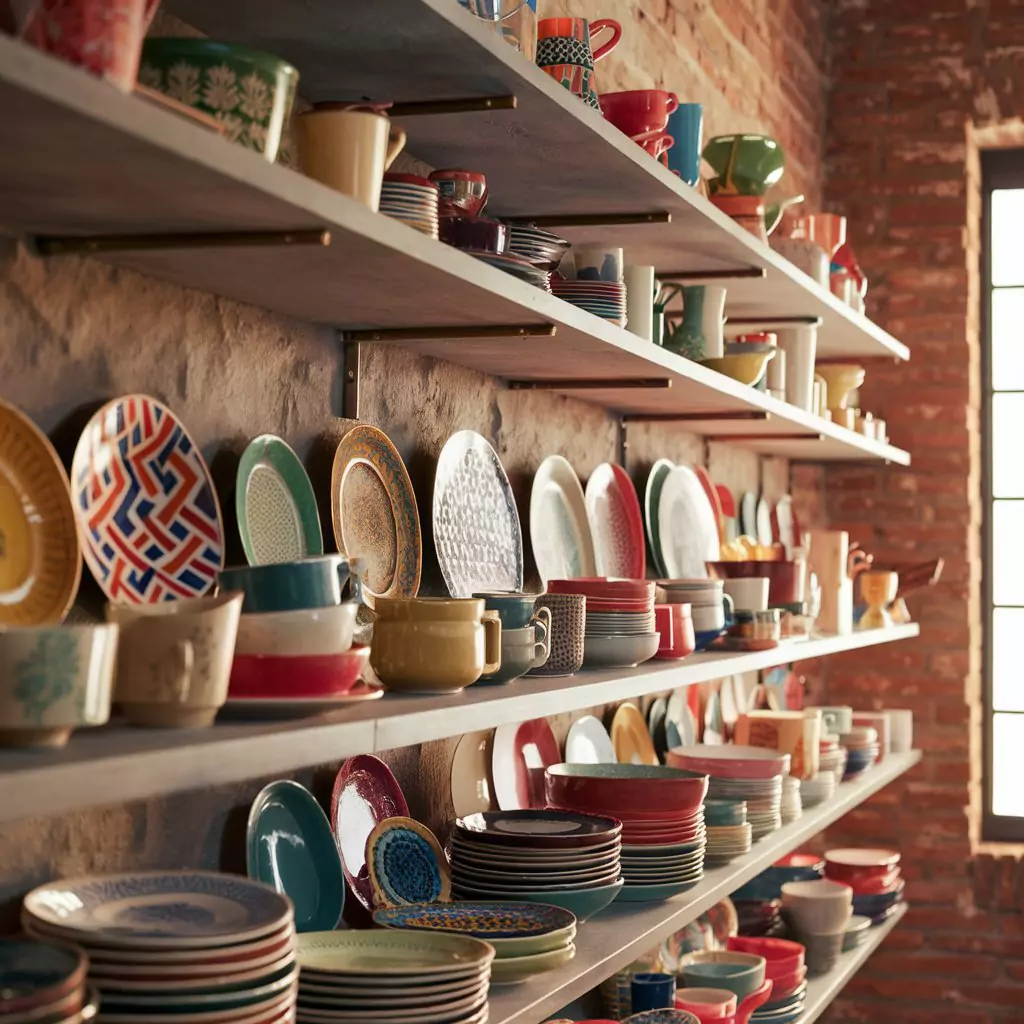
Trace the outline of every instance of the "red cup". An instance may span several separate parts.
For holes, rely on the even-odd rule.
[[[676,660],[684,658],[693,653],[696,644],[690,604],[667,604],[663,605],[655,605],[656,627],[661,636],[661,640],[657,657],[664,660]],[[671,629],[667,636],[662,624],[666,622],[670,623]]]
[[[599,97],[602,112],[607,119],[624,133],[632,137],[648,133],[663,133],[667,126],[669,117],[678,107],[679,103],[676,94],[664,90],[648,89],[603,94]]]

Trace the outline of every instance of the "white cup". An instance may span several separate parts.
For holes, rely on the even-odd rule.
[[[913,747],[913,711],[904,709],[897,709],[884,711],[890,722],[890,734],[891,752],[896,753],[909,752]]]
[[[655,268],[649,265],[626,265],[624,272],[624,279],[626,287],[627,319],[628,330],[649,342],[653,342],[653,308]]]
[[[812,325],[797,326],[777,329],[778,343],[780,350],[785,353],[786,372],[785,385],[787,400],[792,404],[807,411],[814,411],[813,392],[817,337],[817,327]]]
[[[723,604],[719,603],[711,606],[691,606],[691,615],[695,632],[700,633],[723,630],[725,625],[725,616]]]
[[[724,581],[724,591],[732,598],[736,610],[743,611],[766,611],[768,607],[769,577],[753,577],[729,579]]]

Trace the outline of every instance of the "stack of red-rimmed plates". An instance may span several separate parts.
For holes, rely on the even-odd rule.
[[[88,960],[83,951],[76,946],[59,942],[21,937],[9,937],[0,942],[0,1020],[20,1024],[82,1024],[95,1018],[98,1007],[98,995],[89,996],[86,984]]]
[[[389,173],[384,176],[381,193],[379,211],[389,217],[398,220],[431,237],[438,239],[438,186],[428,179],[413,174]]]
[[[555,274],[551,281],[551,291],[557,296],[574,305],[622,327],[626,327],[626,286],[622,283],[585,280],[564,280]]]
[[[842,848],[825,852],[825,877],[850,886],[853,890],[853,914],[870,918],[873,924],[879,924],[892,914],[901,901],[905,883],[901,876],[900,853],[894,850],[870,848]]]

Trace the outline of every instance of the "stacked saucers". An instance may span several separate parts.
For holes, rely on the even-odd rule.
[[[487,942],[495,948],[496,957],[491,966],[491,984],[504,984],[517,982],[567,963],[574,956],[577,922],[574,913],[563,908],[536,903],[488,901],[478,902],[466,901],[453,903],[422,903],[375,911],[373,917],[376,925],[425,934],[450,933],[463,934]]]
[[[510,224],[509,229],[509,251],[546,271],[554,271],[570,247],[570,243],[557,235],[529,225]]]
[[[400,221],[433,238],[438,239],[438,186],[428,179],[412,174],[389,173],[384,176],[381,192],[379,211],[387,216]]]
[[[819,768],[820,772],[833,772],[837,786],[842,780],[845,773],[847,761],[847,751],[841,744],[839,734],[827,734],[820,740]]]
[[[240,876],[199,871],[155,871],[60,880],[36,888],[24,898],[21,923],[30,936],[74,942],[89,955],[89,981],[102,995],[103,1019],[122,1024],[150,1024],[172,1014],[174,1020],[230,1019],[237,1024],[281,1024],[292,1019],[298,974],[292,906],[288,899],[269,887]]]
[[[844,934],[842,949],[844,952],[858,948],[866,942],[869,936],[872,925],[871,918],[855,914],[850,919]]]
[[[754,843],[782,826],[781,814],[783,778],[790,768],[790,755],[764,748],[735,745],[721,746],[698,746],[671,749],[668,753],[667,764],[710,775],[708,795],[713,799],[744,800],[747,806],[747,820],[751,826]]]
[[[81,950],[71,945],[22,937],[0,940],[0,1020],[20,1024],[39,1021],[45,1024],[78,1024],[95,1019],[99,997],[90,998],[86,983],[88,960]]]
[[[752,844],[752,829],[746,818],[747,811],[745,801],[706,800],[704,808],[707,827],[707,840],[706,861],[709,866],[721,865],[749,852]]]
[[[735,936],[728,939],[728,949],[761,956],[766,959],[766,976],[772,983],[770,999],[755,1010],[749,1019],[760,1024],[787,1024],[798,1017],[803,1009],[807,988],[806,978],[805,949],[802,944],[777,938]]]
[[[658,653],[660,635],[655,630],[654,596],[656,587],[652,581],[619,579],[585,578],[548,581],[548,592],[586,595],[584,666],[594,668],[618,668],[633,667]]]
[[[616,820],[595,814],[552,809],[483,812],[456,819],[452,842],[452,894],[456,900],[492,901],[505,900],[544,903],[567,909],[581,922],[608,905],[622,890],[620,857],[622,825]]]
[[[500,254],[492,252],[465,249],[467,253],[495,268],[511,275],[546,292],[551,292],[548,271],[538,267],[518,255],[510,253]]]
[[[781,810],[782,825],[788,824],[802,817],[803,808],[801,796],[801,780],[787,774],[783,779],[783,786]]]
[[[574,305],[622,327],[626,327],[626,286],[620,282],[615,282],[584,280],[565,280],[555,275],[551,281],[551,291],[557,296]]]
[[[892,850],[863,848],[845,848],[827,851],[825,855],[825,877],[849,885],[853,891],[853,914],[870,918],[873,925],[879,924],[892,915],[903,898],[905,883],[899,866],[900,854]]]
[[[618,898],[624,901],[650,901],[666,899],[695,886],[702,876],[706,839],[702,802],[707,789],[707,775],[658,766],[619,764],[562,764],[550,766],[546,772],[548,805],[613,816],[622,823],[621,870],[625,885]]]
[[[833,797],[837,783],[836,775],[834,770],[821,770],[813,778],[801,780],[800,785],[800,795],[802,806],[806,808],[811,808],[827,801]]]
[[[858,778],[872,767],[878,759],[880,752],[880,746],[876,729],[864,726],[855,726],[841,738],[847,754],[847,760],[843,780],[850,780]]]
[[[487,1021],[490,972],[495,953],[490,944],[462,934],[430,934],[382,929],[302,933],[298,940],[298,957],[301,968],[296,1019],[301,1024],[328,1024],[332,1022],[373,1021],[379,1024],[480,1024]]]

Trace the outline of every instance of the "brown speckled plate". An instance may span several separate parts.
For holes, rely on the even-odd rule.
[[[387,436],[375,427],[360,424],[343,437],[335,453],[332,476],[332,521],[339,550],[363,561],[366,566],[364,593],[370,605],[377,596],[412,597],[418,593],[422,562],[422,540],[417,506],[410,478],[399,454]]]

